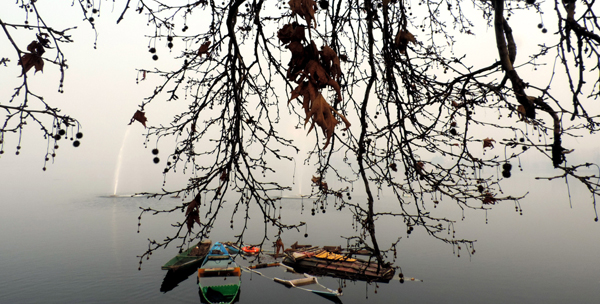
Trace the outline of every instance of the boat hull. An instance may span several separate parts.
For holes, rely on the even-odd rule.
[[[223,244],[217,242],[212,246],[198,270],[198,282],[200,290],[201,299],[204,303],[219,304],[232,303],[239,299],[239,292],[241,284],[241,269],[232,259]]]
[[[178,271],[180,269],[191,269],[195,266],[198,266],[205,258],[208,251],[211,247],[212,242],[209,240],[203,240],[196,246],[190,248],[174,257],[161,267],[161,269],[166,270]]]

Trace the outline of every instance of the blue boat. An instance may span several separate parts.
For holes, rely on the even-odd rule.
[[[216,242],[211,248],[205,258],[201,266],[198,270],[198,277],[202,300],[212,304],[229,304],[234,302],[238,297],[241,284],[241,268],[234,262],[223,244]]]

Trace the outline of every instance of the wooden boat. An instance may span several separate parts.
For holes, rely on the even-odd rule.
[[[196,265],[202,262],[209,250],[212,243],[211,240],[203,240],[195,246],[190,248],[174,257],[160,268],[164,270],[169,270],[176,271],[182,268],[191,268]]]
[[[388,263],[381,265],[372,257],[368,260],[363,260],[329,252],[321,248],[314,247],[305,249],[302,251],[287,251],[283,263],[294,268],[299,272],[304,272],[313,275],[323,275],[355,280],[383,282],[389,282],[393,277],[395,273],[395,268]]]
[[[198,276],[199,284],[202,300],[212,304],[216,304],[233,303],[237,299],[241,283],[241,268],[234,262],[223,244],[216,242],[207,254],[201,266],[198,270]],[[228,277],[234,277],[229,280]]]

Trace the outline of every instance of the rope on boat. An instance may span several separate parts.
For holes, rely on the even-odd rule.
[[[314,284],[315,284],[327,290],[327,292],[331,293],[336,296],[340,296],[343,294],[338,290],[333,290],[319,283],[316,277],[304,273],[303,275],[307,278],[314,278]],[[273,281],[278,281],[274,278],[269,277],[258,271],[245,266],[240,266],[241,268],[246,271],[250,272],[255,273],[261,276],[269,279]],[[285,285],[292,287],[311,292],[315,293],[319,293],[321,291],[306,288],[292,284],[290,285]],[[297,273],[293,268],[288,266],[281,263],[280,262],[278,266],[284,267],[287,270],[292,272]]]

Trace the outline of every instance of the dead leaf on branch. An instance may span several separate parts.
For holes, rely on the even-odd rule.
[[[417,172],[417,173],[421,174],[424,168],[424,163],[420,161],[419,160],[416,164],[415,168]]]
[[[200,226],[199,209],[200,203],[200,196],[198,193],[195,198],[188,204],[185,215],[186,217],[186,224],[189,232],[190,231],[191,231],[193,227],[194,223],[196,223]]]
[[[313,119],[310,127],[308,133],[313,129],[315,124],[321,127],[323,133],[327,138],[324,148],[327,147],[334,132],[335,127],[339,122],[334,116],[334,114],[338,115],[344,123],[346,127],[342,130],[347,130],[351,124],[346,118],[331,107],[319,92],[317,96],[314,100],[311,100],[309,106],[304,107],[306,115],[305,122],[305,127],[309,119]],[[306,102],[304,102],[305,106]]]
[[[517,113],[521,121],[527,121],[526,114],[526,110],[524,106],[523,105],[519,105],[517,108]]]
[[[203,54],[207,54],[208,57],[208,53],[209,47],[211,43],[210,41],[205,41],[200,47],[198,51],[198,56],[202,56]]]
[[[286,44],[290,42],[295,41],[301,42],[302,41],[306,41],[305,34],[305,26],[301,25],[296,22],[292,22],[294,23],[284,25],[278,32],[277,35],[280,41],[284,44]]]
[[[139,110],[137,110],[134,114],[129,124],[127,125],[131,125],[133,122],[137,120],[138,121],[146,128],[146,124],[147,118],[145,117],[145,113]]]
[[[493,142],[494,142],[496,141],[490,138],[487,138],[483,140],[483,147],[484,149],[488,147],[493,148],[494,148]]]
[[[400,30],[399,30],[395,38],[395,47],[401,52],[399,53],[405,54],[409,42],[411,42],[416,45],[417,42],[413,34],[408,31]]]
[[[339,81],[341,74],[340,59],[332,48],[324,44],[321,49],[320,55],[325,69],[328,70],[330,77],[335,80]]]
[[[494,198],[493,194],[486,192],[482,200],[483,204],[489,204],[494,205],[498,199]]]
[[[313,186],[316,186],[320,188],[318,189],[325,191],[325,192],[328,191],[328,185],[326,182],[322,181],[322,178],[320,177],[313,176],[311,180],[313,184]]]
[[[32,41],[27,47],[28,53],[24,54],[20,59],[18,65],[22,65],[22,76],[26,73],[33,67],[35,67],[34,75],[38,71],[43,71],[44,62],[42,56],[45,51],[43,44],[43,42],[36,41]],[[38,37],[39,40],[44,38]]]
[[[292,12],[292,16],[299,15],[304,18],[309,28],[315,19],[315,10],[317,10],[317,3],[313,0],[290,0],[288,3]],[[316,22],[314,22],[314,28],[316,28]]]

